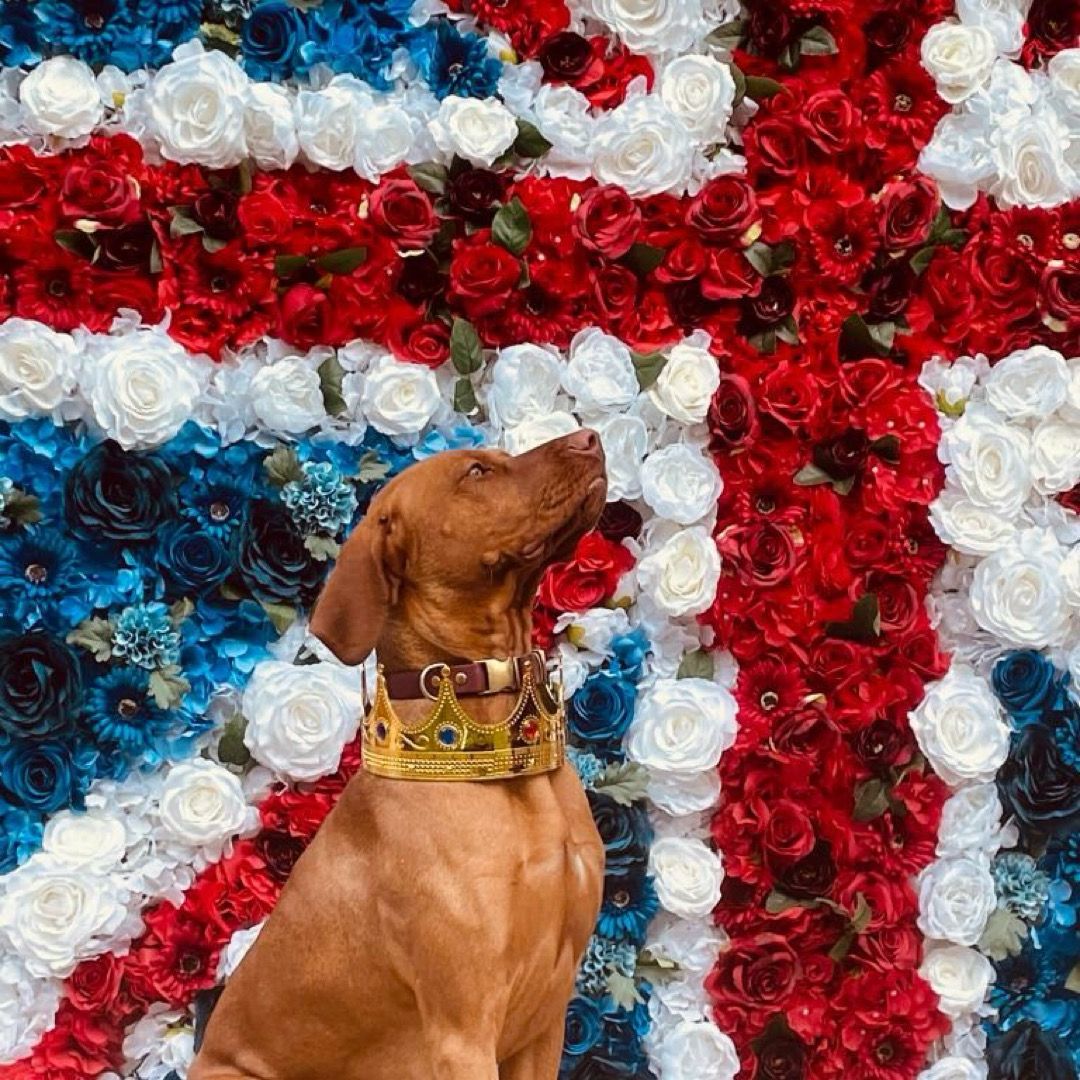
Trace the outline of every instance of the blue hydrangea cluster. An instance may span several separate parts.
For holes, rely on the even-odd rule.
[[[990,999],[998,1014],[987,1022],[989,1061],[1020,1059],[1044,1062],[1048,1076],[1075,1077],[1080,1073],[1080,996],[1073,988],[1080,959],[1080,706],[1074,698],[1068,673],[1056,669],[1046,657],[1030,650],[1007,654],[995,666],[992,686],[1008,713],[1013,732],[1009,758],[998,774],[998,786],[1006,816],[1017,822],[1021,836],[1018,849],[1000,854],[991,866],[999,907],[1021,919],[1027,930],[1017,951],[996,964],[996,980]]]
[[[381,482],[415,461],[413,453],[373,431],[360,446],[292,444],[301,477],[286,495],[267,466],[272,450],[250,441],[223,446],[215,434],[192,423],[154,452],[130,452],[44,418],[0,425],[0,459],[5,463],[0,499],[19,492],[36,498],[42,520],[26,524],[0,517],[0,593],[4,598],[0,635],[0,873],[12,869],[38,846],[46,818],[59,809],[79,806],[95,778],[123,778],[134,768],[149,769],[192,752],[192,743],[211,723],[207,705],[220,687],[241,688],[278,633],[270,616],[291,607],[298,615],[312,603],[330,566],[305,548],[302,523],[344,535]]]
[[[72,55],[98,68],[110,64],[127,72],[166,64],[177,46],[202,34],[209,46],[233,48],[247,71],[254,79],[276,81],[306,77],[316,65],[356,76],[378,90],[390,89],[392,72],[400,56],[407,53],[416,72],[440,100],[446,96],[483,97],[494,95],[502,69],[501,61],[489,55],[485,40],[474,33],[462,33],[447,17],[432,18],[419,27],[411,21],[412,0],[326,0],[312,4],[295,4],[285,0],[205,3],[201,0],[6,0],[0,7],[0,64],[29,67],[52,55]]]

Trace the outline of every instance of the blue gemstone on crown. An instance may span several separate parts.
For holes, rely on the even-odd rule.
[[[438,741],[443,745],[450,747],[454,746],[457,740],[457,733],[454,728],[448,726],[440,729],[437,734]]]

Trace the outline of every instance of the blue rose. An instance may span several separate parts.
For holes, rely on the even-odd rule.
[[[40,61],[41,56],[36,24],[31,5],[27,0],[11,0],[0,6],[0,64],[9,68],[30,66]]]
[[[616,670],[622,673],[628,678],[636,680],[640,675],[642,665],[650,649],[650,644],[644,629],[639,626],[628,633],[614,636],[610,644],[612,655],[611,665]]]
[[[569,730],[582,741],[597,744],[604,748],[615,749],[625,734],[633,717],[635,689],[632,684],[610,673],[602,671],[590,676],[571,699],[567,721]]]
[[[90,450],[70,471],[65,484],[64,507],[66,519],[73,533],[90,541],[111,540],[127,544],[152,540],[159,528],[174,513],[173,478],[164,464],[153,455],[129,453],[110,440]]]
[[[999,772],[997,782],[1003,805],[1007,813],[1014,815],[1024,832],[1061,836],[1080,828],[1080,774],[1063,759],[1061,750],[1051,730],[1043,724],[1033,724],[1024,728],[1014,743],[1008,759]]]
[[[594,820],[605,849],[605,862],[607,875],[623,876],[635,869],[640,870],[646,862],[652,831],[646,811],[638,806],[625,806],[600,793],[591,793],[590,800]]]
[[[1006,709],[1019,719],[1037,719],[1040,714],[1049,709],[1059,708],[1065,699],[1065,676],[1058,672],[1049,660],[1033,650],[1024,650],[1010,653],[1000,659],[993,669],[992,682],[994,690]]]
[[[329,568],[327,563],[316,560],[305,545],[303,538],[285,507],[265,500],[253,504],[241,539],[238,562],[241,579],[254,597],[263,602],[310,605],[314,600]]]
[[[227,539],[202,528],[197,521],[181,520],[165,527],[160,534],[156,558],[158,566],[166,579],[179,595],[196,594],[200,595],[211,591],[221,584],[233,569],[232,545]]]
[[[308,40],[308,30],[303,14],[294,6],[284,0],[263,0],[253,10],[241,28],[241,45],[245,69],[253,79],[279,81],[295,74],[303,74],[305,66],[300,48]]]
[[[0,731],[12,738],[39,738],[65,731],[80,701],[82,682],[78,659],[69,647],[42,630],[0,637]]]
[[[1077,1080],[1077,1071],[1065,1043],[1055,1033],[1042,1031],[1034,1021],[1022,1021],[990,1044],[987,1053],[990,1080]]]
[[[596,1001],[587,997],[577,996],[570,1002],[565,1019],[564,1054],[573,1058],[579,1057],[589,1051],[600,1038],[602,1026],[602,1017]]]
[[[0,798],[0,874],[7,873],[21,863],[40,847],[43,831],[43,825],[38,815],[21,807],[14,806]]]
[[[52,740],[16,743],[0,751],[0,787],[12,803],[46,815],[62,808],[80,804],[90,777],[83,774],[74,760],[68,744]]]

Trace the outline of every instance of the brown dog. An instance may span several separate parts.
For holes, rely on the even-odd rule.
[[[581,784],[569,764],[543,775],[479,782],[393,780],[358,772],[297,865],[268,923],[230,981],[212,1016],[188,1080],[549,1080],[556,1077],[575,973],[600,907],[604,855]],[[582,430],[517,457],[489,450],[446,452],[409,468],[381,491],[347,543],[312,616],[311,629],[346,664],[359,664],[373,649],[388,672],[524,654],[530,647],[530,608],[544,566],[569,554],[579,537],[596,522],[605,500],[604,460],[596,433]],[[463,698],[463,704],[481,723],[502,720],[513,706],[513,694]],[[424,700],[394,703],[404,723],[419,719],[432,704]]]

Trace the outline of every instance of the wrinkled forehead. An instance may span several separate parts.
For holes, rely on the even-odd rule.
[[[384,486],[372,502],[370,512],[386,512],[391,509],[398,512],[418,513],[427,510],[440,510],[439,504],[432,502],[432,495],[443,489],[449,490],[473,462],[506,461],[511,460],[504,451],[486,448],[443,451],[409,466]]]

